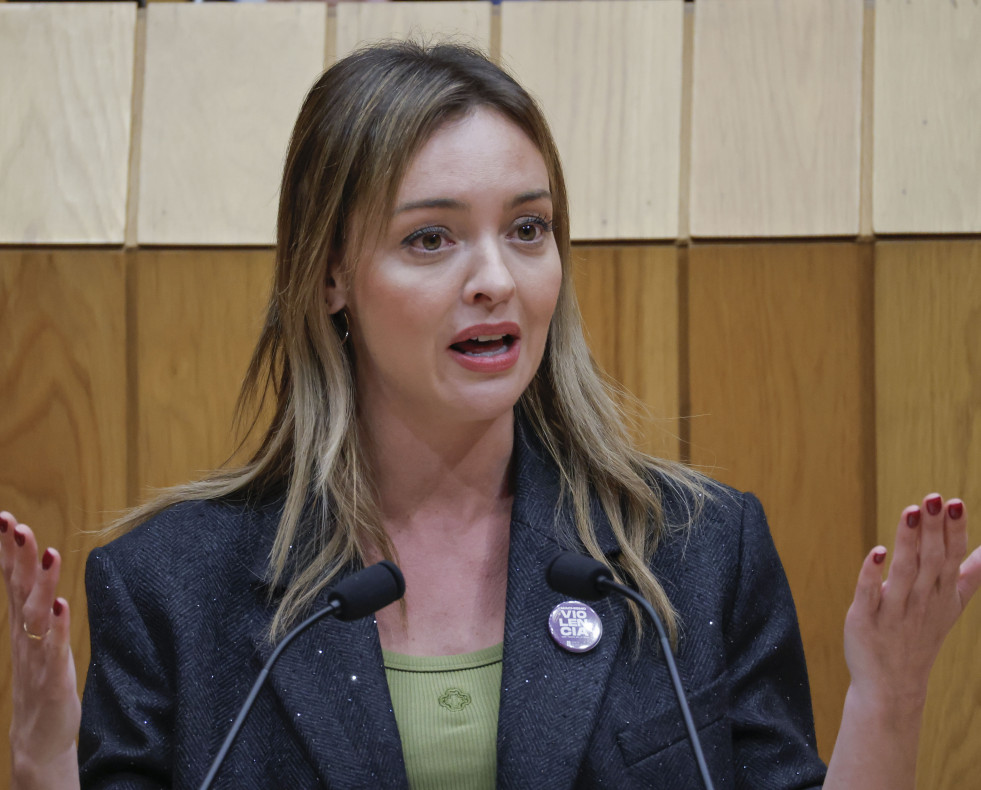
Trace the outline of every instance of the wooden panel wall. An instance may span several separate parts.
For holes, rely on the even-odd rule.
[[[0,189],[0,243],[122,243],[124,232],[136,13],[135,4],[56,3],[8,6],[0,16]]]
[[[879,0],[876,6],[874,120],[874,226],[877,233],[981,233],[981,42],[981,4],[974,2],[937,3],[930,0]]]
[[[698,0],[695,23],[691,157],[691,235],[718,237],[856,235],[859,227],[859,174],[861,130],[862,0]]]
[[[489,53],[491,44],[491,10],[489,4],[466,2],[461,0],[453,2],[417,2],[400,4],[394,7],[379,4],[344,3],[337,6],[336,54],[339,59],[367,42],[398,37],[426,40],[438,38],[447,38],[464,43],[470,43]]]
[[[504,58],[542,99],[565,157],[577,238],[611,242],[575,248],[576,284],[594,357],[656,418],[638,433],[647,450],[691,459],[719,478],[762,495],[799,608],[812,679],[820,749],[829,756],[847,678],[841,654],[842,619],[863,553],[878,539],[890,543],[898,508],[934,488],[981,508],[978,486],[981,292],[981,82],[978,3],[878,0],[874,11],[852,0],[637,0],[605,3],[439,3],[454,30],[471,25]],[[242,372],[261,317],[272,255],[269,249],[204,250],[200,244],[266,245],[272,240],[278,174],[292,117],[325,57],[369,38],[414,27],[429,33],[437,6],[397,4],[322,6],[153,6],[132,21],[133,5],[3,5],[0,20],[0,244],[113,243],[115,249],[0,249],[0,504],[27,519],[46,541],[66,548],[65,591],[73,600],[75,651],[81,673],[88,659],[81,578],[90,530],[142,496],[145,484],[177,483],[222,460],[234,446],[226,430]],[[981,643],[981,604],[975,604],[944,650],[935,672],[920,761],[920,786],[948,790],[973,786],[981,692],[975,667]],[[875,232],[976,234],[959,240],[856,241],[859,194],[874,207]],[[0,729],[9,715],[6,643],[0,643]],[[698,237],[755,237],[746,245],[689,243],[686,228]],[[130,159],[128,251],[121,248],[127,154]],[[771,237],[834,236],[851,239],[790,244]],[[870,134],[859,168],[859,128]],[[100,22],[69,23],[84,11]],[[106,34],[89,47],[94,27]]]
[[[127,238],[142,244],[269,244],[272,239],[278,175],[293,113],[328,53],[345,52],[357,42],[409,28],[430,36],[450,30],[490,44],[542,100],[565,158],[573,205],[573,234],[578,239],[671,239],[688,230],[700,237],[851,236],[858,231],[860,193],[873,209],[877,233],[981,232],[981,67],[981,14],[976,3],[884,0],[864,14],[862,0],[618,0],[564,3],[509,3],[493,12],[489,3],[341,4],[331,21],[323,4],[227,5],[155,4],[144,12],[146,35],[127,4],[5,4],[0,31],[0,97],[14,119],[0,130],[0,243],[120,243],[126,196],[126,149],[131,128],[139,131],[129,189],[134,212]],[[863,171],[859,163],[863,128],[870,131]],[[686,40],[681,17],[690,14],[694,35]],[[136,86],[135,116],[130,118],[130,92]],[[691,95],[690,125],[682,99]],[[863,102],[863,62],[869,75]],[[36,53],[54,53],[32,66]]]
[[[680,329],[679,324],[680,304],[678,250],[673,246],[576,247],[574,253],[577,290],[587,341],[598,364],[628,395],[622,400],[625,410],[634,412],[635,434],[642,448],[652,454],[677,460],[681,458],[679,414],[681,389],[679,347]]]
[[[765,504],[771,529],[795,595],[812,680],[819,747],[827,758],[833,745],[849,680],[843,652],[842,626],[864,552],[872,548],[875,532],[874,427],[872,423],[872,268],[868,249],[854,244],[694,245],[690,251],[689,292],[691,455],[694,464],[725,483],[754,491]]]
[[[84,561],[96,539],[83,530],[96,530],[128,505],[126,495],[127,464],[126,331],[125,310],[126,288],[124,254],[120,251],[0,250],[0,435],[0,508],[12,511],[32,527],[41,546],[58,546],[63,558],[62,594],[69,599],[72,613],[72,643],[77,666],[84,673],[89,655],[84,583]],[[0,729],[8,733],[11,711],[8,610],[4,605],[0,617]],[[0,751],[0,777],[9,777],[9,749]]]
[[[571,15],[567,4],[559,2],[508,3],[501,7],[501,48],[503,61],[542,104],[562,157],[570,200],[573,238],[582,239],[629,239],[674,238],[678,233],[682,68],[682,3],[678,0],[644,3],[623,0],[580,1]]]
[[[880,542],[892,547],[898,512],[931,490],[965,499],[973,521],[972,544],[979,543],[978,519],[981,514],[981,318],[981,239],[957,241],[892,242],[878,245],[875,275],[876,403],[876,433]],[[981,674],[978,670],[978,657],[981,653],[981,609],[975,601],[946,643],[932,675],[926,725],[921,743],[918,779],[920,787],[968,788],[977,785],[978,728],[981,723]]]
[[[162,4],[147,8],[146,60],[139,170],[138,243],[145,244],[270,244],[274,242],[279,182],[290,132],[304,95],[324,66],[326,10],[320,3],[243,5],[215,4],[185,6]]]
[[[274,255],[269,251],[140,250],[136,255],[134,310],[134,368],[138,409],[136,424],[136,497],[144,487],[163,487],[200,478],[203,473],[226,462],[238,444],[231,428],[236,399],[263,322],[271,286]]]

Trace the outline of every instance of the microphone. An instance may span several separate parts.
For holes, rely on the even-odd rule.
[[[400,599],[405,591],[405,582],[402,573],[394,563],[386,560],[365,568],[339,582],[327,595],[328,605],[312,615],[288,632],[267,660],[241,709],[199,790],[208,790],[233,743],[272,667],[282,652],[291,641],[311,625],[323,618],[332,615],[343,621],[352,621],[368,615]]]
[[[382,561],[376,564],[369,566],[339,582],[327,595],[329,606],[313,617],[318,617],[330,613],[326,610],[332,605],[338,606],[334,614],[341,621],[350,621],[362,618],[402,598],[405,591],[405,582],[402,573],[394,563],[387,561]],[[285,638],[284,642],[306,626],[302,624]]]
[[[590,557],[571,552],[563,552],[552,559],[546,570],[546,580],[550,587],[557,592],[584,600],[597,600],[604,597],[610,592],[616,592],[635,602],[654,623],[669,671],[674,689],[705,790],[715,790],[713,785],[681,682],[668,637],[661,619],[647,600],[634,590],[614,581],[612,573],[605,565]]]

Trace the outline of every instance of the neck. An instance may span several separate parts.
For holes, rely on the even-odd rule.
[[[449,528],[510,505],[509,469],[513,446],[514,416],[509,412],[493,420],[458,424],[411,424],[390,413],[363,417],[369,455],[383,520],[401,530],[411,530],[415,524],[425,524],[428,531],[445,520]]]

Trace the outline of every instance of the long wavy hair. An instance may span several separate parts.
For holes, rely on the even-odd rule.
[[[303,103],[289,144],[279,202],[275,279],[266,319],[240,394],[239,409],[257,425],[267,393],[274,397],[274,412],[257,450],[243,466],[219,469],[204,480],[171,488],[123,517],[110,529],[123,532],[178,501],[275,492],[285,500],[269,560],[269,574],[274,587],[285,587],[270,629],[270,639],[280,636],[344,567],[362,565],[371,548],[394,560],[394,547],[382,527],[357,415],[357,383],[351,358],[323,299],[328,266],[356,266],[355,257],[343,254],[369,230],[355,226],[352,217],[390,217],[400,182],[414,156],[437,129],[480,108],[493,109],[522,129],[541,152],[549,175],[556,241],[562,264],[562,281],[541,367],[515,407],[517,416],[528,425],[557,464],[580,542],[592,556],[602,559],[590,513],[590,491],[598,497],[621,547],[616,573],[639,589],[661,613],[674,639],[678,620],[663,589],[649,568],[652,555],[668,529],[687,527],[694,515],[690,513],[678,524],[667,524],[661,499],[665,484],[692,494],[683,499],[698,503],[705,488],[699,475],[678,464],[648,457],[634,448],[609,386],[594,364],[584,338],[572,281],[567,191],[556,147],[542,112],[526,90],[478,51],[460,45],[399,42],[363,49],[336,63],[317,80]]]

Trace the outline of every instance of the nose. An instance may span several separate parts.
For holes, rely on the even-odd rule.
[[[515,294],[515,282],[504,252],[495,240],[487,240],[475,246],[464,289],[464,298],[467,303],[494,305],[507,301]]]

